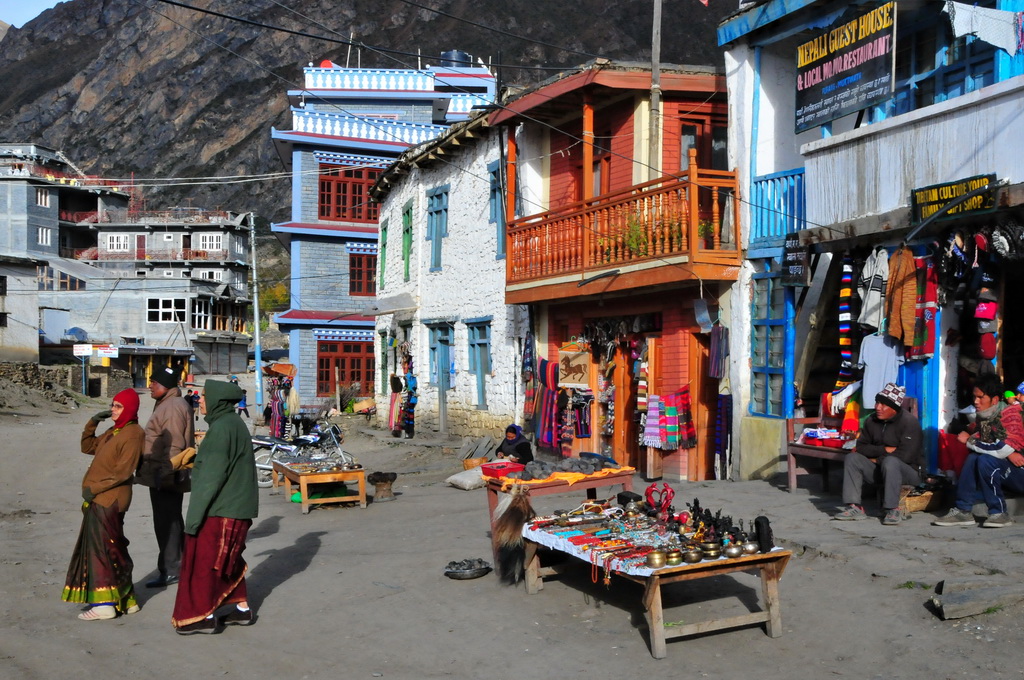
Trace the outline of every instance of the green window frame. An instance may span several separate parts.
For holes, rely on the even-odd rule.
[[[409,200],[403,208],[402,215],[402,252],[404,271],[404,281],[410,281],[410,267],[412,244],[413,240],[412,233],[413,201]]]
[[[378,267],[379,265],[378,289],[382,289],[384,285],[385,270],[387,255],[387,247],[389,220],[385,218],[380,227]]]

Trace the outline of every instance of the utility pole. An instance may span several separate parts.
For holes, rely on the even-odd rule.
[[[254,314],[255,386],[255,395],[257,419],[262,418],[263,409],[262,358],[260,328],[260,314],[255,232],[254,221],[254,213],[249,212],[247,218],[248,225],[250,230],[250,242],[252,277],[252,292]]]
[[[652,38],[651,67],[651,87],[649,133],[648,176],[650,180],[656,179],[660,174],[660,102],[661,98],[660,75],[660,60],[662,9],[662,0],[654,0]]]

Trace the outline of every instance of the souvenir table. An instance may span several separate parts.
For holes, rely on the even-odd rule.
[[[308,514],[311,505],[316,505],[353,502],[358,502],[361,508],[367,508],[366,485],[366,469],[327,471],[305,471],[274,460],[272,474],[272,483],[275,492],[283,482],[286,500],[290,501],[292,493],[291,483],[298,483],[301,500],[302,514]],[[348,482],[355,480],[358,484],[358,494],[325,498],[309,498],[310,486],[329,483]]]
[[[630,466],[617,469],[604,470],[577,480],[569,481],[556,476],[550,480],[523,482],[502,477],[489,477],[486,485],[488,502],[489,518],[493,525],[494,513],[497,506],[500,492],[507,490],[511,484],[518,483],[528,486],[530,497],[554,494],[561,494],[576,490],[586,490],[588,499],[593,500],[597,498],[596,489],[621,484],[624,491],[632,491],[635,469]]]
[[[642,601],[650,633],[652,657],[661,659],[667,657],[666,640],[765,622],[767,635],[778,638],[782,633],[778,582],[791,556],[791,551],[776,548],[766,553],[758,553],[731,558],[706,559],[698,563],[651,569],[642,562],[616,559],[593,561],[590,552],[564,538],[540,528],[535,529],[528,523],[522,531],[526,542],[525,583],[528,594],[535,594],[543,588],[543,578],[557,573],[556,568],[540,566],[538,545],[565,553],[594,565],[595,570],[602,568],[606,571],[606,579],[615,574],[644,586]],[[681,625],[665,626],[661,590],[663,585],[729,574],[736,572],[757,572],[760,577],[762,610],[732,617],[708,620]]]

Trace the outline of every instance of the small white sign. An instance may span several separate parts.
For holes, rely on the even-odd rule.
[[[73,355],[83,357],[91,355],[93,350],[93,345],[89,344],[73,344]]]
[[[110,345],[96,345],[94,348],[97,357],[102,358],[119,358],[119,350],[118,346]]]

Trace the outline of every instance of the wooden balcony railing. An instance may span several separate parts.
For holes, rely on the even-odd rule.
[[[681,177],[669,176],[540,214],[519,218],[508,225],[507,283],[515,283],[573,274],[581,274],[623,265],[682,256],[690,263],[736,266],[740,263],[737,178],[734,172],[697,169],[693,155],[688,170]]]

